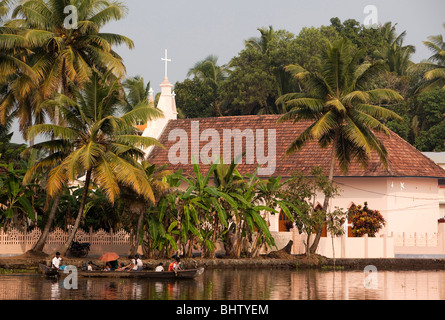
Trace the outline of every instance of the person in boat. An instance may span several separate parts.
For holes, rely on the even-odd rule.
[[[170,263],[168,270],[169,271],[174,271],[176,274],[178,270],[179,271],[183,270],[181,265],[180,263],[180,259],[177,255],[174,262]]]
[[[136,265],[136,261],[134,257],[132,256],[130,256],[129,259],[130,259],[130,263],[126,266],[125,265],[126,271],[132,271],[133,269]]]
[[[55,256],[52,260],[51,266],[52,268],[58,270],[59,272],[60,268],[60,264],[62,260],[62,258],[60,256],[60,252],[56,252],[56,254]]]
[[[135,264],[132,270],[135,271],[142,271],[143,269],[143,263],[138,254],[136,254],[135,257]]]
[[[164,267],[162,262],[160,263],[159,263],[157,267],[155,269],[156,272],[162,272],[164,271]]]
[[[118,271],[127,271],[127,265],[126,267],[124,263],[121,263],[119,268],[115,270]]]
[[[116,260],[107,262],[106,263],[104,271],[114,271],[119,268],[119,264],[118,260]]]

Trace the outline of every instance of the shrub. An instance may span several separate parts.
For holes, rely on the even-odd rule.
[[[349,222],[353,222],[352,233],[354,237],[363,237],[366,233],[370,237],[375,237],[376,233],[387,223],[379,211],[369,209],[366,201],[363,207],[361,205],[357,206],[354,203],[348,210],[348,216]]]

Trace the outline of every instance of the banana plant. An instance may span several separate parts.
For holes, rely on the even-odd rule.
[[[4,173],[0,177],[0,222],[0,226],[4,227],[9,225],[19,227],[19,225],[28,226],[28,221],[32,221],[35,222],[36,217],[33,206],[34,198],[37,196],[34,191],[33,188],[37,190],[39,186],[34,184],[22,185],[22,181],[26,170],[14,168],[12,162],[8,165],[0,164],[0,166],[6,169]]]

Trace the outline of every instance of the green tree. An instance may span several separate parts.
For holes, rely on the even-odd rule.
[[[143,104],[149,104],[150,100],[150,95],[151,85],[149,81],[146,85],[143,78],[139,76],[128,78],[123,82],[123,87],[126,89],[124,97],[124,101],[127,103],[124,106],[124,110],[129,111],[135,108],[142,103]]]
[[[318,204],[317,197],[320,194],[326,197],[332,198],[339,195],[338,187],[334,186],[333,182],[329,181],[328,177],[324,175],[322,167],[313,167],[310,176],[305,176],[300,172],[296,172],[286,185],[282,193],[282,198],[291,203],[288,207],[298,229],[300,233],[305,233],[307,237],[305,242],[306,250],[306,255],[311,255],[311,236],[326,225],[327,229],[333,234],[338,234],[341,217],[340,211],[328,212],[321,209]]]
[[[212,114],[219,116],[221,116],[220,103],[218,99],[219,93],[219,89],[223,82],[227,79],[228,75],[228,70],[226,65],[218,66],[218,57],[214,55],[210,55],[203,60],[196,63],[189,71],[187,75],[188,77],[193,76],[197,79],[202,83],[203,87],[208,87],[212,88],[214,98],[211,102]]]
[[[153,192],[153,198],[151,199],[134,193],[132,189],[128,187],[120,187],[123,190],[120,201],[126,201],[127,205],[125,210],[129,211],[131,215],[137,218],[137,222],[135,224],[135,240],[130,250],[130,255],[136,255],[139,244],[143,242],[143,222],[146,211],[151,206],[155,206],[159,200],[160,196],[169,188],[166,178],[167,175],[171,174],[169,170],[165,170],[165,166],[158,167],[142,160],[141,164],[147,179]]]
[[[361,24],[356,20],[352,19],[348,19],[342,22],[338,17],[330,19],[331,26],[335,28],[341,38],[345,38],[349,39],[354,46],[363,50],[363,55],[362,59],[370,60],[373,61],[377,59],[376,51],[386,46],[385,33],[381,31],[381,28],[368,28]]]
[[[0,164],[7,164],[12,163],[16,168],[19,162],[21,153],[27,148],[27,144],[20,144],[12,143],[11,140],[14,134],[13,132],[10,132],[12,124],[13,117],[9,117],[4,125],[0,125]]]
[[[393,72],[400,77],[402,76],[406,76],[409,74],[409,70],[413,63],[411,60],[412,55],[416,52],[415,47],[411,45],[403,46],[404,39],[406,35],[406,30],[397,36],[395,29],[397,24],[393,25],[390,21],[380,28],[380,29],[383,34],[387,44],[380,49],[377,49],[376,52],[377,56],[384,60],[386,66],[389,72]]]
[[[45,196],[38,184],[35,184],[34,181],[25,185],[22,183],[26,170],[22,168],[15,168],[11,162],[9,165],[1,164],[0,167],[1,172],[0,177],[0,227],[4,228],[13,227],[24,230],[27,230],[30,225],[30,221],[37,223],[37,215],[36,211],[43,206]]]
[[[261,32],[261,38],[251,38],[245,42],[245,49],[243,50],[229,62],[228,66],[231,71],[227,80],[221,87],[221,101],[223,114],[234,115],[283,113],[282,107],[275,103],[277,98],[282,94],[294,91],[294,84],[292,78],[283,70],[284,66],[294,62],[291,41],[294,37],[292,33],[282,30],[275,31],[271,26],[269,30],[262,28],[257,29]]]
[[[424,42],[425,46],[433,53],[429,58],[428,61],[423,61],[416,67],[425,70],[424,76],[425,83],[420,87],[422,91],[428,91],[438,87],[444,89],[445,89],[445,43],[442,35],[438,35],[436,36],[430,36],[427,41]],[[445,29],[445,24],[443,26]]]
[[[100,31],[109,21],[122,19],[126,12],[126,7],[117,1],[83,0],[26,0],[16,5],[12,11],[12,21],[8,22],[8,27],[15,27],[26,40],[24,44],[27,50],[26,63],[31,71],[21,66],[22,72],[17,72],[10,83],[8,93],[1,102],[0,107],[1,120],[16,110],[21,111],[16,114],[20,119],[22,132],[33,124],[32,115],[37,125],[43,123],[43,114],[36,114],[36,110],[43,101],[50,98],[56,93],[62,93],[71,97],[71,83],[80,88],[86,83],[91,76],[93,70],[104,74],[110,70],[117,78],[122,78],[125,73],[125,67],[120,56],[112,50],[112,46],[124,44],[130,48],[134,47],[133,41],[124,36]],[[69,5],[76,7],[78,19],[77,28],[67,26],[65,22],[67,15],[64,9]],[[21,45],[21,39],[16,37],[12,40],[10,35],[6,39],[0,37],[0,47],[11,47],[11,41]],[[59,113],[53,109],[48,109],[44,111],[55,123],[59,124]]]
[[[178,82],[175,84],[176,102],[184,118],[204,118],[218,115],[213,107],[216,100],[217,100],[214,89],[209,85],[196,78],[191,79],[186,79],[182,82]]]
[[[296,121],[309,120],[313,122],[291,143],[287,150],[287,154],[291,154],[302,148],[311,140],[316,140],[322,148],[332,147],[329,174],[329,181],[333,181],[335,167],[337,162],[342,172],[347,172],[350,163],[354,160],[366,165],[372,151],[375,151],[385,166],[387,154],[386,148],[374,133],[383,133],[389,136],[389,131],[380,121],[386,119],[402,119],[395,113],[377,104],[404,100],[397,92],[387,89],[378,89],[366,90],[366,81],[379,70],[379,64],[367,63],[361,63],[364,54],[364,50],[353,50],[348,39],[342,39],[330,45],[326,50],[323,56],[323,73],[310,72],[298,65],[287,66],[287,70],[302,82],[306,92],[280,96],[280,100],[293,108],[279,119],[279,123],[290,120]],[[321,233],[320,227],[310,252],[315,253]],[[330,198],[326,196],[322,210],[326,212]]]
[[[67,183],[76,181],[78,177],[84,177],[83,183],[84,191],[81,199],[79,211],[72,230],[66,243],[60,248],[60,252],[65,253],[71,243],[83,217],[90,185],[91,182],[100,187],[110,202],[114,203],[120,192],[120,185],[128,186],[133,189],[136,193],[154,201],[153,191],[141,165],[138,161],[144,158],[143,148],[160,144],[154,139],[137,135],[135,124],[142,119],[148,119],[160,116],[158,111],[146,105],[132,110],[119,117],[116,115],[121,105],[122,88],[118,81],[109,74],[103,78],[97,74],[93,74],[92,80],[85,86],[85,90],[73,89],[76,101],[64,95],[58,95],[54,100],[46,102],[59,107],[66,126],[51,124],[36,125],[30,128],[28,134],[32,137],[40,134],[54,139],[37,144],[31,148],[48,150],[51,154],[35,164],[27,173],[25,179],[43,168],[51,168],[46,186],[49,197],[54,198]]]

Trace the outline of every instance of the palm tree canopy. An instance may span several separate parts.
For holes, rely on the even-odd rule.
[[[216,89],[223,81],[227,79],[228,73],[226,66],[217,66],[218,57],[214,55],[210,55],[203,60],[196,63],[193,68],[190,69],[187,76],[193,75],[205,83]]]
[[[263,27],[256,29],[261,33],[261,37],[253,37],[245,41],[245,46],[248,48],[252,48],[263,54],[268,52],[270,44],[275,37],[277,37],[277,34],[271,25],[268,29]]]
[[[342,171],[346,171],[352,159],[358,159],[364,166],[371,155],[371,151],[376,151],[386,166],[386,150],[382,143],[378,140],[374,133],[381,132],[389,135],[389,130],[382,124],[380,120],[393,119],[402,120],[399,115],[377,104],[404,100],[397,92],[387,89],[380,89],[366,90],[366,81],[377,74],[382,68],[381,63],[360,63],[364,53],[362,50],[353,51],[350,42],[344,38],[331,44],[325,51],[323,55],[323,69],[321,73],[310,72],[298,65],[291,65],[286,68],[291,74],[301,82],[305,89],[305,93],[296,93],[284,95],[278,99],[277,103],[285,102],[292,109],[280,118],[279,122],[289,121],[312,120],[313,122],[289,147],[287,153],[290,154],[301,148],[309,141],[315,139],[323,148],[333,145],[333,153],[339,164]]]
[[[142,119],[154,118],[160,116],[157,110],[147,104],[141,105],[121,116],[116,116],[122,104],[122,87],[118,80],[108,74],[103,79],[95,72],[92,79],[86,86],[85,91],[74,90],[75,100],[61,94],[45,103],[58,106],[66,125],[44,124],[32,126],[28,131],[29,136],[43,135],[54,139],[34,145],[34,149],[44,149],[50,151],[51,155],[35,164],[28,172],[25,180],[35,172],[47,168],[51,169],[47,183],[47,190],[50,197],[54,196],[67,183],[85,175],[86,171],[91,173],[92,182],[101,187],[110,202],[114,202],[120,191],[119,184],[130,187],[137,193],[154,202],[153,190],[144,172],[144,167],[138,162],[144,158],[144,149],[154,145],[160,145],[155,139],[140,136],[135,126],[136,122]]]
[[[406,35],[406,30],[397,36],[396,29],[395,29],[397,24],[393,24],[390,22],[386,22],[385,25],[380,28],[381,33],[382,33],[388,45],[375,53],[385,61],[386,66],[390,72],[393,72],[400,76],[407,75],[409,68],[414,64],[411,60],[412,55],[416,52],[415,46],[409,45],[404,46],[403,42]]]
[[[443,35],[437,35],[428,37],[428,41],[424,41],[424,45],[433,53],[427,60],[412,66],[411,71],[416,72],[421,72],[424,74],[424,78],[425,82],[419,87],[418,91],[430,91],[438,87],[445,89],[445,44],[444,40]],[[445,24],[443,26],[445,29]]]
[[[13,10],[12,18],[19,18],[16,23],[22,22],[22,27],[26,29],[25,36],[31,48],[36,48],[33,68],[42,78],[48,89],[55,89],[60,83],[61,73],[65,73],[72,82],[79,83],[85,82],[91,74],[93,68],[103,72],[112,69],[117,77],[122,78],[125,73],[125,68],[120,57],[112,50],[111,46],[124,44],[131,48],[135,47],[133,42],[125,36],[107,33],[101,33],[100,29],[109,21],[122,19],[126,13],[127,8],[117,1],[57,0],[25,0]],[[65,9],[69,4],[77,9],[77,29],[65,27],[67,15]]]
[[[149,81],[146,85],[143,78],[139,76],[134,77],[128,78],[123,82],[123,86],[126,90],[124,97],[126,103],[125,110],[129,111],[133,109],[133,108],[141,103],[146,103],[144,104],[150,103],[149,98],[151,86]]]
[[[54,110],[35,111],[44,100],[52,98],[55,93],[62,93],[71,97],[70,82],[81,88],[92,75],[93,71],[104,74],[110,70],[117,78],[123,78],[126,71],[121,57],[112,50],[112,46],[123,44],[130,48],[134,47],[133,42],[125,36],[101,32],[102,27],[109,21],[123,19],[128,9],[118,1],[85,0],[24,0],[16,4],[12,1],[3,0],[0,4],[8,3],[11,10],[11,18],[0,31],[0,48],[8,51],[0,50],[0,83],[8,84],[8,93],[0,99],[0,121],[4,122],[7,117],[13,113],[20,118],[20,129],[23,133],[32,124],[43,123],[45,115],[57,123],[58,115]],[[69,6],[76,8],[77,26],[67,24],[68,14],[65,9]],[[68,22],[73,23],[73,18]]]

